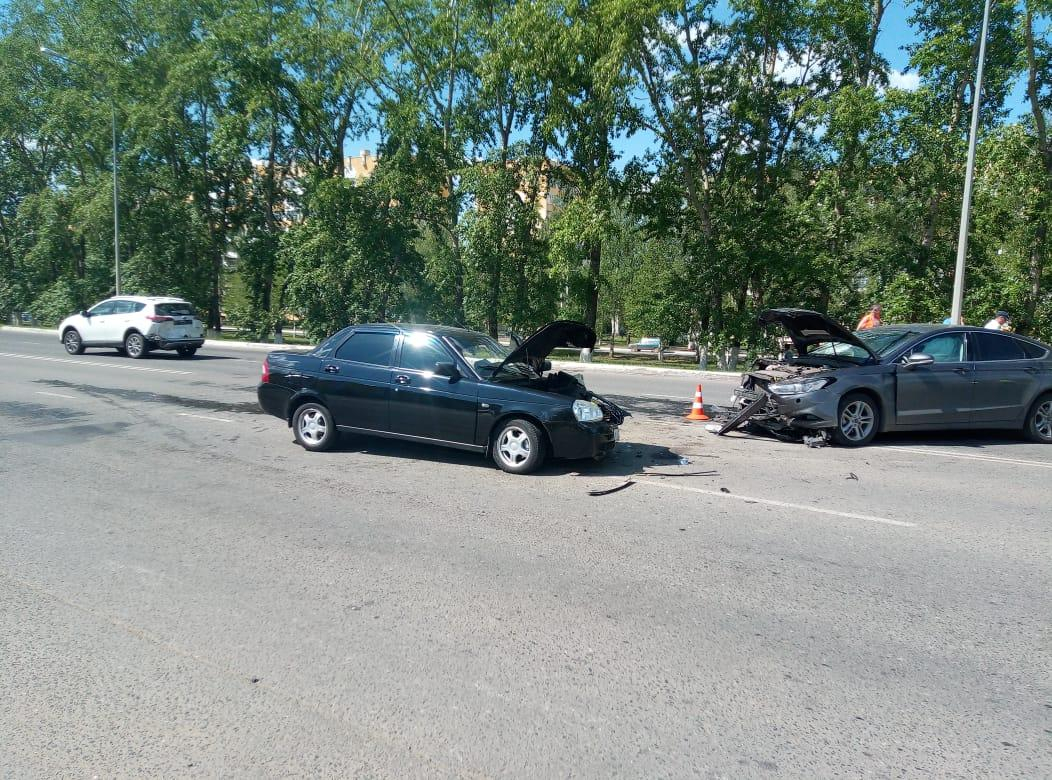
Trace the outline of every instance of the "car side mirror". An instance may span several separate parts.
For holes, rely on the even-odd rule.
[[[539,368],[540,372],[549,371],[552,369],[552,364],[550,360],[544,359],[546,360],[541,361]]]
[[[935,360],[932,356],[924,353],[913,353],[907,357],[903,365],[908,369],[913,369],[934,364]]]
[[[80,315],[81,316],[86,317],[90,317],[91,313],[89,311],[85,310],[81,310]]]
[[[449,362],[436,362],[434,369],[434,374],[437,376],[443,376],[448,378],[451,380],[455,380],[460,377],[460,373],[455,363]]]

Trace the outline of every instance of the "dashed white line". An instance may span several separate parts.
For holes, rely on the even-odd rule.
[[[942,457],[989,462],[998,462],[1013,465],[1023,465],[1048,469],[1052,469],[1052,463],[1039,461],[1002,457],[984,454],[936,451],[931,449],[894,446],[887,446],[878,448],[884,450],[897,451]]]
[[[37,391],[36,394],[47,396],[56,397],[66,399],[74,399],[75,401],[75,396],[72,396],[63,394],[44,391]]]
[[[178,413],[178,416],[191,417],[199,419],[228,423],[229,423],[234,421],[230,419],[214,417],[189,413]]]
[[[847,519],[860,520],[900,527],[916,527],[916,523],[867,515],[845,512],[813,506],[723,492],[715,490],[685,486],[678,484],[640,479],[636,483],[650,486],[692,492],[719,498],[796,510],[811,512]]]
[[[0,352],[0,357],[18,358],[77,365],[84,365],[97,366],[127,370],[176,375],[189,375],[194,372],[189,371],[151,367],[147,366],[129,365],[89,360],[49,357],[45,356]]]

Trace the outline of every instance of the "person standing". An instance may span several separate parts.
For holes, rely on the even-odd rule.
[[[860,320],[856,328],[857,331],[866,330],[881,326],[882,324],[882,307],[880,303],[875,303],[865,315]]]
[[[1008,312],[999,309],[995,314],[994,318],[988,321],[984,326],[985,329],[1000,331],[1010,330],[1010,324],[1011,320]]]

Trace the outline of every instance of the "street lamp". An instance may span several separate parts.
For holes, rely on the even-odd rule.
[[[115,294],[120,295],[121,287],[119,241],[119,206],[118,183],[117,138],[117,128],[115,103],[111,94],[110,98],[111,108],[112,171],[113,179],[113,206]],[[71,59],[46,46],[40,46],[40,52],[69,64],[74,64]]]
[[[951,314],[951,323],[962,324],[962,316],[964,288],[965,263],[967,252],[970,211],[976,147],[986,43],[991,5],[991,0],[985,0],[976,78],[974,90],[970,132],[958,243]]]

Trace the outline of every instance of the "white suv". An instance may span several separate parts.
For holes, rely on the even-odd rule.
[[[181,357],[191,357],[204,342],[204,325],[197,317],[193,304],[178,298],[162,297],[119,296],[102,301],[90,309],[66,318],[59,326],[60,339],[68,354],[81,355],[87,347],[111,347],[133,358],[142,358],[153,349],[176,350]]]

